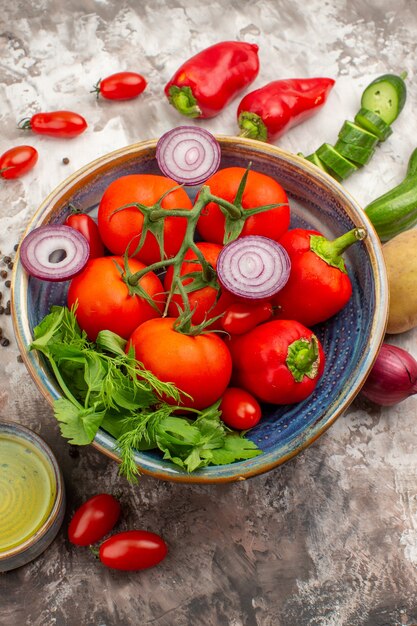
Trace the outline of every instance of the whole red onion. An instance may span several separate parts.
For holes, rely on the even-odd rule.
[[[379,353],[368,377],[361,391],[364,396],[373,402],[382,406],[390,406],[399,403],[411,395],[417,393],[417,362],[411,354],[405,350],[387,343],[383,343]]]

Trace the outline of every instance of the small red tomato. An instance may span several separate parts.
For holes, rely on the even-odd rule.
[[[231,304],[226,310],[221,320],[222,329],[232,335],[236,335],[245,333],[249,331],[259,324],[268,320],[273,316],[273,308],[270,302],[236,302]]]
[[[100,257],[104,256],[105,251],[100,236],[98,226],[94,220],[87,214],[83,213],[73,213],[66,218],[65,225],[72,227],[83,235],[89,243],[90,249],[89,259]]]
[[[8,150],[0,156],[0,176],[6,179],[13,179],[21,176],[33,168],[37,162],[38,158],[38,153],[36,149],[28,145],[19,145]]]
[[[133,530],[116,534],[112,536],[101,544],[99,551],[99,557],[101,562],[109,568],[120,570],[140,570],[155,566],[165,558],[168,552],[167,546],[164,540],[158,535],[151,532],[140,530]]]
[[[141,94],[145,89],[147,85],[147,82],[143,76],[134,72],[119,72],[100,80],[95,86],[94,90],[97,94],[97,98],[100,95],[106,99],[113,100],[126,100],[135,98]]]
[[[220,406],[221,413],[221,418],[224,423],[231,428],[239,430],[244,430],[252,428],[260,421],[262,414],[261,408],[258,402],[250,393],[243,389],[235,387],[228,387],[222,398]]]
[[[86,130],[87,126],[86,120],[76,112],[65,111],[41,112],[33,115],[32,117],[23,119],[18,125],[20,129],[27,130],[32,130],[34,133],[39,134],[63,138],[72,138],[80,134]]]
[[[77,509],[69,524],[68,535],[70,542],[77,545],[89,545],[98,541],[111,531],[119,518],[121,509],[118,501],[112,496],[108,494],[99,494],[89,499]]]

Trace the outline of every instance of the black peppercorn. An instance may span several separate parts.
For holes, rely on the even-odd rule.
[[[7,278],[8,274],[6,270],[1,270],[0,273],[0,277],[4,279]]]
[[[68,164],[70,161],[68,157],[64,157],[62,160],[63,165],[64,164]]]
[[[13,250],[16,251],[17,251],[17,250],[19,246],[19,245],[17,242],[14,246]]]
[[[5,283],[5,287],[10,288],[11,284],[11,281],[10,280],[6,280]]]
[[[6,264],[10,263],[12,259],[11,258],[10,256],[4,256],[3,258],[3,262]]]
[[[3,338],[1,341],[1,345],[4,347],[6,347],[10,344],[10,340],[6,338]]]
[[[19,354],[17,357],[17,361],[20,363],[23,363],[23,357]]]
[[[9,270],[13,270],[13,262],[11,262],[13,261],[9,262],[7,266]]]

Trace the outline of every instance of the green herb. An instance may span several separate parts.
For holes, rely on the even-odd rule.
[[[133,350],[126,352],[126,341],[110,331],[100,332],[95,343],[90,342],[78,326],[74,312],[65,307],[55,306],[34,330],[34,340],[29,349],[41,352],[46,359],[64,396],[54,401],[54,414],[59,423],[62,435],[75,445],[91,444],[100,426],[116,438],[121,458],[120,472],[134,483],[139,472],[135,460],[135,450],[159,449],[165,459],[169,460],[189,472],[210,465],[228,464],[238,460],[249,459],[261,453],[257,446],[242,435],[228,429],[220,419],[219,402],[203,411],[180,407],[180,392],[173,384],[162,382],[135,360]],[[174,404],[169,404],[161,398],[171,398]],[[188,416],[178,416],[178,408]]]

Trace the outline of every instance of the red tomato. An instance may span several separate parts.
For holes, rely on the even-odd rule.
[[[243,335],[233,337],[229,343],[233,361],[233,378],[236,384],[250,392],[260,401],[281,405],[299,402],[308,397],[314,390],[324,370],[325,358],[321,344],[312,331],[295,320],[274,320],[260,325]]]
[[[113,569],[129,571],[140,570],[155,566],[165,558],[168,552],[167,546],[164,540],[158,535],[154,533],[142,530],[132,530],[125,532],[119,533],[112,536],[101,544],[99,551],[99,557],[102,563],[106,566]]]
[[[210,284],[188,294],[188,300],[190,305],[190,309],[194,311],[192,318],[193,324],[198,325],[206,319],[215,317],[223,313],[227,306],[237,298],[225,290],[220,289],[220,295],[218,299],[219,292],[217,288],[218,284],[214,277],[214,284]],[[222,245],[205,242],[199,242],[196,245],[212,268],[216,268],[217,261]],[[180,274],[184,276],[193,272],[201,272],[201,264],[198,262],[190,263],[189,260],[198,258],[196,254],[193,250],[189,250],[185,255],[184,262],[181,267]],[[182,298],[180,294],[174,294],[168,308],[169,315],[173,317],[178,316],[180,310],[184,309]],[[170,290],[172,284],[173,274],[173,267],[169,265],[164,282],[164,287],[166,291]],[[216,321],[210,328],[220,328],[220,321]],[[185,286],[193,280],[190,278],[182,281]]]
[[[93,544],[101,539],[110,532],[118,520],[120,515],[121,509],[119,502],[112,496],[108,494],[100,494],[91,498],[78,508],[71,520],[69,525],[68,532],[69,541],[74,544],[84,546]]]
[[[89,260],[90,259],[104,256],[105,251],[100,236],[97,224],[88,214],[82,213],[73,213],[66,219],[65,224],[73,228],[82,234],[88,241],[90,248]]]
[[[68,293],[68,307],[70,308],[78,302],[75,314],[80,327],[84,330],[91,341],[95,341],[99,330],[110,330],[127,339],[138,325],[145,321],[158,316],[158,311],[148,302],[137,295],[130,295],[128,288],[116,264],[123,268],[123,258],[108,256],[89,260],[86,266],[79,275],[72,279]],[[152,272],[148,272],[140,281],[140,285],[154,301],[161,314],[165,303],[162,281]],[[145,268],[144,264],[134,259],[130,259],[128,263],[130,271],[134,273]]]
[[[139,242],[144,219],[142,214],[138,208],[129,206],[121,211],[116,212],[119,208],[134,203],[138,203],[148,206],[153,206],[159,201],[163,194],[172,189],[177,188],[164,198],[161,204],[162,209],[171,210],[180,208],[188,210],[192,209],[192,203],[185,191],[172,180],[164,176],[145,174],[133,174],[118,178],[110,184],[103,194],[99,207],[98,216],[98,226],[103,243],[114,254],[123,254],[130,244],[129,250],[133,253]],[[181,245],[186,229],[186,218],[174,217],[168,217],[163,220],[164,248],[167,257],[172,257],[177,253]],[[133,256],[148,265],[160,259],[159,247],[153,234],[148,231],[143,247]]]
[[[286,193],[280,184],[272,178],[264,174],[250,170],[241,203],[244,210],[272,204],[281,204],[282,206],[249,217],[245,222],[240,236],[253,235],[261,235],[277,241],[288,229],[290,221],[290,211]],[[237,193],[239,185],[245,172],[245,168],[231,167],[219,170],[205,182],[213,194],[233,203]],[[204,240],[222,244],[224,237],[225,217],[217,204],[209,203],[198,220],[198,231]]]
[[[47,135],[63,138],[72,138],[79,135],[87,129],[87,121],[80,115],[74,112],[63,110],[64,111],[42,112],[35,114],[30,118],[26,118],[19,123],[19,127],[25,130],[29,129],[38,134]]]
[[[6,179],[13,179],[21,176],[32,169],[38,161],[38,153],[36,149],[28,145],[20,145],[9,149],[0,156],[0,176]]]
[[[143,76],[137,73],[131,72],[119,72],[100,80],[95,87],[95,91],[103,97],[112,100],[126,100],[135,98],[143,92],[147,86],[147,82]]]
[[[192,336],[173,330],[175,318],[159,318],[142,323],[133,333],[128,343],[127,349],[133,345],[136,359],[162,381],[174,383],[178,389],[192,397],[183,397],[182,402],[183,406],[201,409],[206,408],[215,402],[221,397],[229,383],[232,369],[232,363],[229,349],[221,339],[214,333],[208,333]],[[172,403],[171,399],[165,400]]]
[[[260,420],[262,415],[261,408],[257,400],[246,390],[234,387],[228,387],[223,395],[220,407],[222,413],[221,418],[225,424],[231,428],[239,430],[245,430],[254,427]]]
[[[236,302],[228,306],[221,320],[221,327],[227,332],[232,335],[244,334],[259,324],[268,320],[273,316],[273,308],[270,302]]]

